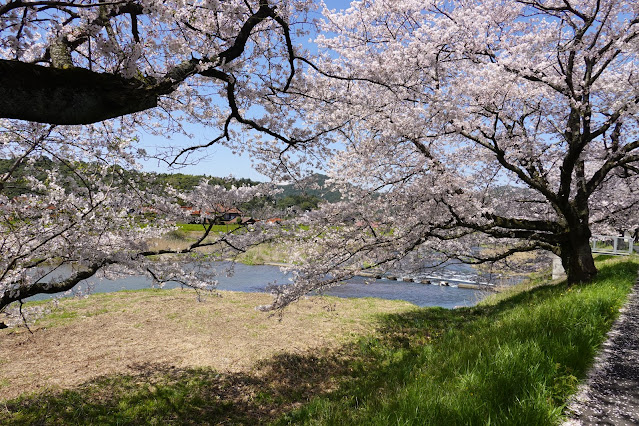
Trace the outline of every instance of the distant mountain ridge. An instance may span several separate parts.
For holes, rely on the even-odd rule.
[[[174,188],[181,191],[192,191],[202,180],[229,188],[233,186],[252,186],[261,183],[247,178],[223,178],[205,175],[193,175],[181,173],[170,173],[142,172],[117,167],[117,174],[129,181],[135,182],[143,188],[155,185],[170,185]],[[342,198],[340,193],[329,185],[326,184],[327,176],[322,174],[315,174],[308,178],[301,187],[294,184],[281,185],[283,192],[277,195],[272,199],[278,207],[286,208],[296,206],[304,210],[315,208],[321,201],[332,202],[338,201]],[[47,171],[57,169],[64,176],[70,176],[74,173],[69,166],[63,163],[43,157],[30,164],[22,164],[12,172],[13,181],[4,187],[3,194],[11,198],[30,192],[23,177],[32,176],[40,180],[46,179]],[[12,169],[15,160],[10,159],[0,159],[0,178]],[[87,163],[77,163],[72,166],[87,171],[92,167]]]
[[[332,185],[325,182],[330,178],[324,174],[316,173],[305,179],[298,185],[294,184],[279,185],[284,191],[278,196],[284,198],[288,196],[303,195],[307,195],[312,197],[316,197],[324,201],[331,202],[329,203],[340,201],[342,197],[341,193]]]

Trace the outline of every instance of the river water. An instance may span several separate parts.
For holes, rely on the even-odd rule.
[[[355,277],[346,284],[326,290],[323,294],[345,298],[364,297],[373,297],[394,300],[404,300],[419,306],[438,306],[446,308],[452,308],[458,306],[472,306],[487,294],[483,291],[411,282]],[[247,292],[266,292],[267,286],[274,285],[290,284],[289,278],[277,266],[263,265],[251,265],[237,264],[233,265],[233,273],[229,275],[225,272],[230,264],[226,262],[214,262],[214,266],[218,271],[218,282],[217,289]],[[145,276],[128,276],[112,280],[92,278],[79,284],[80,290],[90,288],[96,293],[111,292],[122,290],[133,290],[150,288],[152,284],[151,280]],[[38,295],[28,300],[42,300],[53,297],[49,295]],[[177,283],[168,283],[163,287],[167,289],[179,287]]]

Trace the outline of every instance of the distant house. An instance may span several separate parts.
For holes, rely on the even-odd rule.
[[[202,223],[201,216],[201,212],[200,210],[196,210],[194,207],[190,206],[181,206],[182,210],[186,213],[188,211],[189,215],[188,223]]]
[[[236,208],[226,208],[222,206],[216,206],[216,209],[217,213],[222,214],[222,220],[225,221],[231,221],[235,220],[239,217],[243,217],[243,212],[240,210]]]
[[[253,224],[257,222],[254,218],[250,217],[241,217],[241,223],[245,225]]]

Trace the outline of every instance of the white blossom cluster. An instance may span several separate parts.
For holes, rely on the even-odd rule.
[[[211,260],[195,250],[202,246],[214,247],[230,255],[250,247],[257,233],[241,232],[231,237],[215,233],[182,249],[153,249],[149,243],[175,229],[176,222],[184,222],[188,215],[178,202],[189,203],[206,212],[201,218],[212,223],[215,213],[258,197],[270,195],[275,189],[268,185],[227,189],[203,182],[193,192],[179,193],[173,189],[134,180],[126,174],[135,155],[134,150],[117,132],[96,125],[92,130],[10,122],[4,121],[0,136],[0,150],[6,166],[0,177],[0,245],[2,252],[0,259],[0,306],[41,293],[62,293],[96,274],[108,278],[125,275],[147,274],[158,287],[169,281],[178,282],[197,289],[210,290],[216,286],[215,272],[211,267],[198,266],[197,260]],[[190,253],[190,258],[178,257],[178,253]],[[226,239],[234,241],[230,245],[219,243]]]

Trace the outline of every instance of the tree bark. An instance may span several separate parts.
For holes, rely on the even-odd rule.
[[[82,68],[59,69],[7,60],[0,60],[0,117],[55,124],[88,124],[156,107],[159,95],[171,89],[147,85],[136,79],[126,79],[117,75],[93,72]]]
[[[562,264],[567,276],[568,283],[582,283],[592,281],[597,274],[597,270],[595,266],[590,244],[591,233],[588,227],[569,233],[569,240],[560,245]]]
[[[5,292],[0,298],[0,311],[11,303],[25,299],[38,294],[55,294],[70,290],[81,281],[90,278],[95,275],[98,270],[103,267],[114,262],[110,260],[106,260],[99,263],[91,265],[87,269],[77,272],[69,278],[58,282],[50,283],[39,282],[27,287],[20,287],[17,291],[9,292]]]

